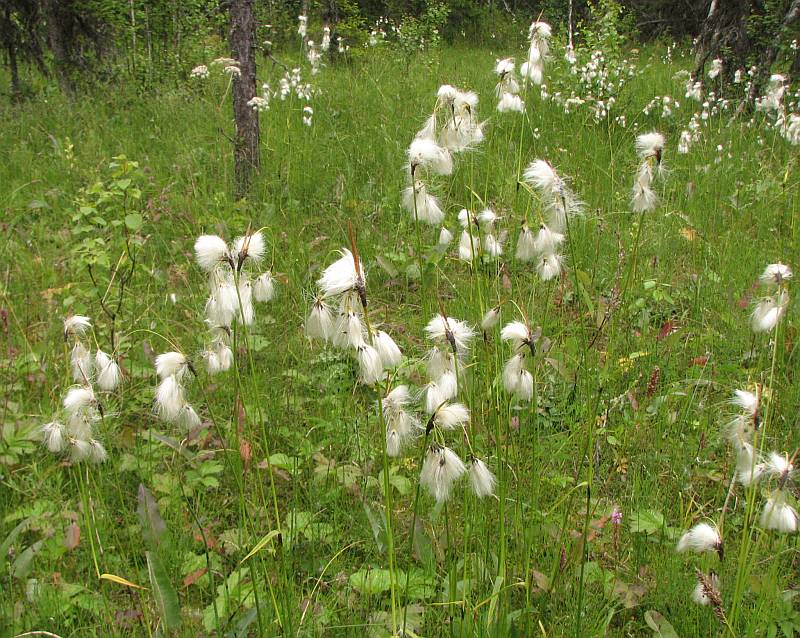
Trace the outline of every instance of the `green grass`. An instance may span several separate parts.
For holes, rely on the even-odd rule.
[[[714,116],[688,155],[676,154],[678,136],[694,110],[672,76],[688,59],[665,65],[654,48],[634,59],[642,72],[627,85],[614,110],[629,121],[626,128],[527,95],[528,116],[494,114],[492,63],[510,52],[458,48],[439,51],[432,65],[394,63],[388,55],[365,55],[349,66],[326,67],[317,78],[313,128],[303,127],[298,104],[276,102],[262,117],[262,168],[248,201],[232,201],[231,107],[221,78],[141,96],[129,87],[68,101],[49,88],[35,101],[0,111],[0,205],[2,209],[2,440],[0,444],[0,636],[45,629],[61,636],[248,635],[391,635],[392,611],[384,504],[390,502],[396,568],[413,577],[406,597],[403,574],[395,572],[398,608],[409,598],[408,625],[420,636],[650,636],[646,615],[654,609],[683,637],[726,633],[709,608],[691,603],[695,567],[719,572],[724,606],[736,636],[800,633],[800,617],[784,599],[796,580],[798,538],[753,530],[748,553],[741,554],[747,495],[739,486],[725,522],[726,561],[675,554],[677,536],[700,519],[718,520],[735,457],[721,432],[733,408],[726,403],[734,389],[769,384],[766,448],[792,453],[799,445],[795,304],[778,329],[777,342],[751,333],[744,303],[766,263],[798,263],[797,155],[775,132]],[[347,223],[352,223],[367,271],[371,322],[388,327],[408,358],[397,377],[417,388],[424,384],[425,325],[441,303],[449,315],[477,325],[486,310],[505,298],[519,305],[553,345],[535,360],[536,406],[518,406],[504,393],[500,374],[509,349],[495,333],[475,340],[462,398],[472,411],[470,442],[499,476],[498,498],[478,501],[461,483],[445,508],[422,491],[414,517],[422,440],[390,464],[391,499],[385,498],[383,439],[374,390],[359,385],[351,358],[304,339],[302,326],[319,272],[347,242]],[[111,329],[76,247],[85,236],[104,236],[112,266],[122,253],[121,228],[76,234],[75,212],[114,188],[109,163],[120,154],[140,164],[130,176],[143,197],[97,207],[107,223],[141,212],[136,268],[117,321],[118,348],[127,374],[121,389],[108,398],[100,433],[110,458],[100,466],[63,462],[34,443],[35,428],[51,420],[71,382],[60,320],[72,311],[93,317],[98,345],[108,350]],[[177,347],[191,356],[203,350],[206,279],[191,257],[194,239],[205,232],[237,237],[249,226],[266,228],[269,264],[280,277],[275,300],[259,308],[234,370],[211,378],[202,371],[186,391],[207,426],[191,436],[155,419],[153,355]],[[413,275],[417,257],[414,222],[400,206],[405,149],[433,106],[436,88],[445,82],[480,93],[482,116],[489,118],[485,143],[457,158],[455,174],[436,181],[455,240],[457,211],[490,201],[511,233],[503,260],[471,268],[451,256],[428,262],[422,281]],[[548,158],[587,204],[585,215],[570,222],[571,252],[561,281],[542,284],[531,267],[512,259],[518,224],[539,209],[538,199],[517,187],[518,165]],[[636,165],[633,123],[666,134],[668,177],[660,183],[661,205],[641,219],[629,212],[628,198]],[[640,111],[655,95],[677,96],[683,107],[668,121]],[[280,72],[264,64],[261,77],[275,87]],[[447,442],[465,458],[463,437],[449,433]],[[616,505],[624,515],[619,528],[606,519]],[[97,578],[107,572],[148,589]],[[435,244],[438,231],[422,229],[425,247]],[[152,519],[164,519],[166,533],[147,530]],[[570,79],[558,60],[554,72],[563,86]],[[264,536],[278,529],[255,555],[243,561]],[[522,318],[509,302],[502,322]],[[639,236],[635,273],[624,288]],[[98,267],[103,291],[109,270]],[[762,494],[750,494],[758,513]]]

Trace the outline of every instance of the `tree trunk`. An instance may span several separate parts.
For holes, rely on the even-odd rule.
[[[63,91],[70,96],[74,95],[75,89],[71,76],[71,62],[69,58],[67,36],[64,32],[67,17],[64,11],[69,7],[59,6],[62,4],[57,0],[45,0],[43,4],[47,31],[47,36],[53,56],[56,77]]]
[[[739,115],[754,104],[757,96],[760,95],[771,73],[772,67],[777,58],[780,39],[776,36],[768,47],[761,55],[758,64],[756,74],[751,83],[746,100],[741,103],[737,109],[736,114]],[[793,0],[790,4],[782,21],[781,28],[784,32],[796,21],[800,18],[800,0]],[[796,65],[798,59],[796,55],[792,67]]]
[[[233,103],[236,132],[234,143],[235,176],[236,180],[236,195],[240,198],[246,196],[250,186],[253,174],[260,166],[259,147],[259,125],[258,112],[246,103],[256,96],[255,23],[253,11],[253,0],[232,0],[231,11],[230,43],[233,57],[238,61],[241,74],[233,77]]]
[[[751,11],[751,0],[712,0],[696,46],[695,65],[693,76],[695,81],[703,81],[705,63],[710,59],[722,56],[724,64],[723,68],[726,73],[732,73],[733,69],[746,67],[746,58],[752,48],[747,33],[747,19]]]

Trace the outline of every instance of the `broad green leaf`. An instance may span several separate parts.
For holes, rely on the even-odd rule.
[[[654,638],[679,638],[678,635],[672,625],[658,612],[654,610],[650,610],[644,613],[645,622],[653,631]]]
[[[128,229],[132,231],[138,231],[142,227],[143,223],[143,218],[141,214],[137,213],[130,213],[125,216],[125,224]]]
[[[631,532],[648,534],[649,535],[659,533],[664,527],[664,515],[658,511],[646,509],[631,513],[630,517],[630,526]]]
[[[145,553],[148,567],[148,574],[162,624],[168,630],[176,629],[180,625],[181,619],[180,606],[176,589],[170,580],[166,570],[158,554],[148,551]]]

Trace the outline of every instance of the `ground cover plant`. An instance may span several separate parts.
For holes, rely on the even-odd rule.
[[[609,31],[588,32],[575,43],[543,22],[520,24],[521,42],[490,47],[443,46],[412,56],[389,24],[379,23],[363,44],[332,40],[322,24],[299,20],[297,42],[259,61],[262,166],[246,199],[235,200],[230,95],[239,68],[219,50],[192,61],[179,85],[140,96],[131,86],[73,101],[45,86],[36,102],[3,107],[0,173],[2,217],[2,436],[0,440],[0,636],[37,635],[380,636],[791,636],[800,632],[797,589],[797,337],[792,271],[798,250],[797,97],[784,76],[773,76],[754,113],[732,120],[737,102],[715,90],[721,61],[697,84],[688,48],[676,45],[622,46]],[[747,70],[737,70],[745,95]]]

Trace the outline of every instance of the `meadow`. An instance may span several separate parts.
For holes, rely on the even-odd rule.
[[[294,87],[260,114],[262,165],[247,199],[234,201],[230,76],[210,65],[209,75],[144,93],[126,85],[69,99],[45,85],[34,101],[0,107],[2,418],[0,456],[0,635],[82,636],[792,636],[800,633],[797,536],[762,524],[761,510],[778,489],[796,507],[791,462],[799,445],[796,304],[778,297],[783,313],[769,329],[753,332],[750,314],[771,287],[758,282],[768,263],[795,265],[798,253],[798,154],[762,111],[734,120],[726,102],[689,99],[679,72],[692,66],[688,49],[652,44],[596,66],[620,71],[612,105],[564,100],[587,92],[555,43],[540,86],[523,87],[524,113],[495,111],[496,59],[526,56],[526,48],[449,46],[404,60],[375,46],[311,75],[300,53],[276,53],[314,86],[310,102],[296,96]],[[409,176],[407,149],[432,112],[440,84],[476,92],[484,140],[452,156],[452,174],[425,177],[441,203],[452,242],[440,245],[440,225],[423,225],[402,203]],[[197,262],[194,245],[200,235],[219,235],[229,242],[258,230],[265,242],[264,257],[247,261],[247,239],[236,250],[252,278],[269,269],[274,296],[224,335],[204,324],[209,276]],[[369,331],[384,330],[402,350],[402,362],[370,377],[365,346],[338,348],[306,334],[320,279],[344,248],[355,251],[364,270],[343,291]],[[67,392],[88,385],[70,362],[78,341],[92,353],[101,348],[119,363],[122,379],[92,398],[93,431],[105,452],[53,454],[42,442],[42,425],[64,418]],[[536,264],[515,257],[523,221],[535,231],[554,205],[522,173],[537,158],[549,162],[584,208],[565,220],[561,271],[543,282]],[[469,409],[469,418],[449,427],[430,391],[431,319],[446,316],[438,334],[440,354],[455,364],[451,400]],[[653,185],[658,202],[645,212],[633,212],[630,192],[641,163],[636,135],[658,130],[666,139]],[[753,465],[773,449],[786,460],[765,465],[763,481],[732,481],[741,467],[730,430],[745,419],[752,428]],[[153,399],[165,378],[177,378],[197,418],[172,417]],[[676,552],[683,533],[704,521],[720,535],[723,551]],[[467,465],[452,480],[419,476],[444,444]],[[504,379],[506,361],[524,349],[529,395]],[[234,353],[229,369],[210,375],[207,352],[212,336]],[[400,411],[411,426],[390,456],[387,429]],[[258,75],[276,91],[285,70],[263,58]],[[458,258],[461,232],[482,240],[474,260]],[[180,372],[156,371],[156,355],[181,352]],[[498,219],[460,227],[461,208],[476,215],[489,207]],[[409,386],[409,403],[378,408],[398,385]],[[65,330],[64,319],[77,315],[91,318],[91,328]],[[520,321],[528,336],[503,340],[501,329]],[[678,152],[682,133],[697,112],[688,152]],[[495,480],[474,475],[480,458]],[[578,50],[578,66],[589,64],[592,51]],[[487,233],[503,248],[492,256]]]

